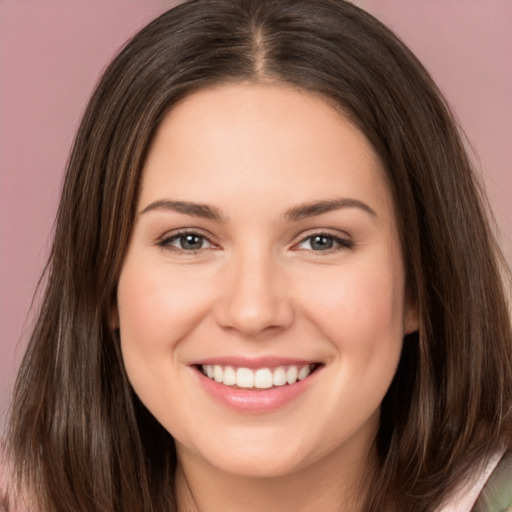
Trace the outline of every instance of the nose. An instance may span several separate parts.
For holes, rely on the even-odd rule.
[[[223,278],[221,297],[217,304],[216,313],[217,321],[223,328],[235,330],[246,336],[254,336],[265,333],[278,332],[289,327],[294,320],[294,310],[291,298],[291,291],[287,285],[283,270],[279,268],[279,264],[270,257],[259,252],[234,259],[224,273]]]

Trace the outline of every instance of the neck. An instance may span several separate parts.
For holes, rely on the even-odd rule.
[[[366,460],[350,458],[340,465],[340,454],[334,453],[291,474],[269,478],[234,475],[214,468],[202,459],[189,456],[180,459],[176,473],[176,493],[179,512],[239,512],[242,507],[245,512],[280,512],[284,510],[294,510],[294,512],[338,512],[346,510],[351,512],[362,511],[363,501],[367,485],[367,475],[371,473],[371,464]]]

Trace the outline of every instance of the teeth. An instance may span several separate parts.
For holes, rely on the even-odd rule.
[[[215,365],[213,369],[213,376],[215,381],[218,382],[223,382],[223,371],[221,366],[217,365]]]
[[[237,379],[236,378],[236,373],[234,369],[230,366],[226,366],[224,370],[222,382],[227,385],[231,386],[236,384]]]
[[[258,369],[255,373],[254,380],[254,386],[259,389],[267,389],[272,387],[273,383],[273,376],[271,370],[267,368],[262,369]]]
[[[282,386],[286,384],[287,383],[286,378],[286,369],[282,367],[278,367],[280,368],[275,369],[273,373],[273,385],[276,386]]]
[[[304,366],[300,368],[298,372],[298,380],[302,380],[308,376],[311,372],[311,370],[309,367],[305,366]]]
[[[297,381],[298,373],[298,368],[295,366],[289,366],[286,372],[286,380],[288,384],[292,384],[296,382]]]
[[[266,368],[260,368],[256,370],[241,367],[236,369],[231,366],[211,365],[202,365],[201,369],[204,375],[211,379],[228,386],[235,386],[242,388],[268,389],[274,386],[281,386],[295,384],[298,380],[302,380],[308,376],[312,371],[314,365],[309,365],[297,366],[293,365],[286,367],[281,366],[274,369]]]
[[[254,372],[247,368],[238,368],[236,374],[236,386],[243,388],[250,388],[254,387]]]

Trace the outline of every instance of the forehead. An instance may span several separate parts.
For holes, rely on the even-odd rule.
[[[389,210],[391,206],[390,193],[380,161],[368,140],[346,117],[320,97],[285,85],[247,85],[237,84],[204,89],[193,93],[178,104],[167,114],[158,130],[145,164],[140,201],[141,206],[166,194],[175,198],[228,206],[237,203],[237,199],[255,201],[272,198],[284,208],[299,202],[343,196],[372,202],[378,209]]]

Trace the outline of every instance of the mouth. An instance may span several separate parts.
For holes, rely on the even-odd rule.
[[[285,365],[274,367],[249,368],[242,366],[238,367],[229,365],[213,364],[200,364],[195,366],[199,372],[209,379],[223,385],[234,389],[249,390],[268,390],[274,388],[288,387],[306,379],[323,365],[320,363],[307,363],[309,364]]]
[[[219,356],[193,362],[190,366],[198,378],[198,382],[203,390],[218,403],[240,413],[260,414],[280,410],[304,395],[310,396],[307,390],[314,389],[322,369],[327,364],[314,360],[298,359],[269,356],[255,357]]]

